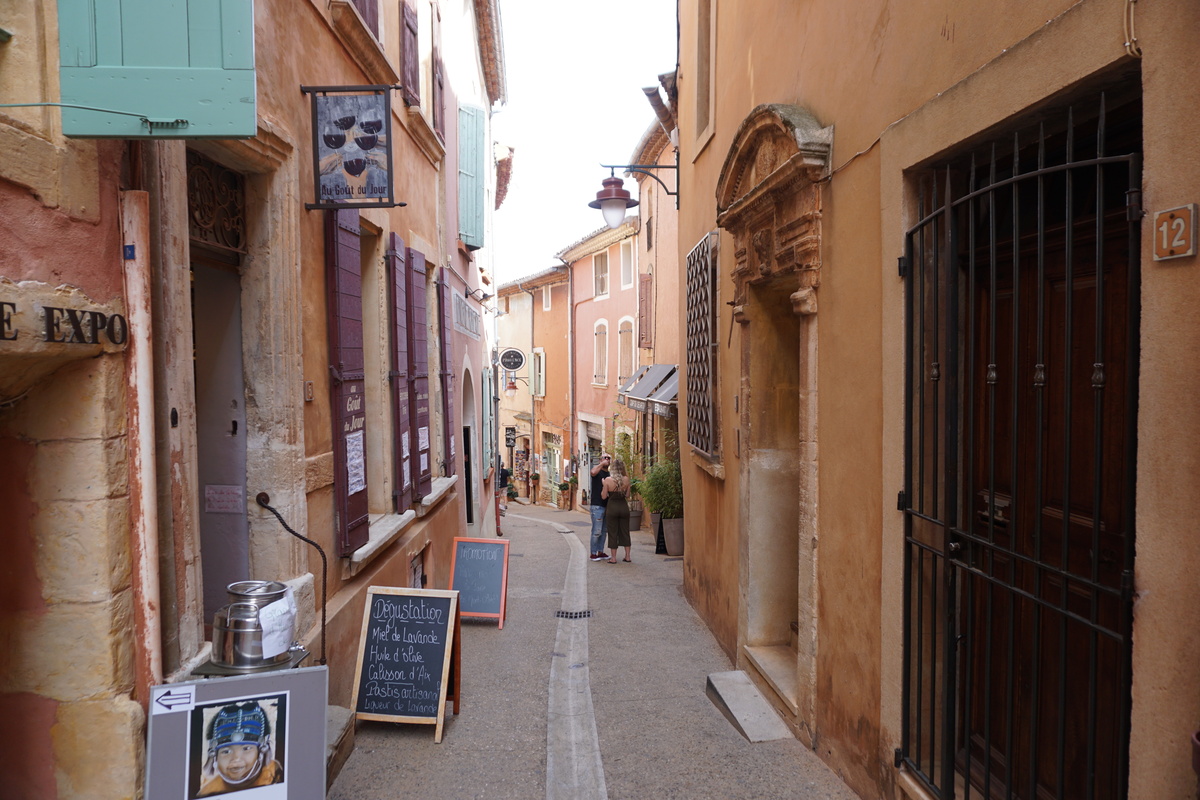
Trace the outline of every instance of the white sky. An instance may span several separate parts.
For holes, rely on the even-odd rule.
[[[599,164],[627,164],[643,133],[656,118],[641,88],[658,85],[658,75],[676,69],[676,0],[500,0],[508,100],[493,116],[493,139],[515,149],[512,176],[505,201],[494,217],[494,266],[497,285],[559,265],[553,255],[604,225],[599,211],[588,207],[608,173]],[[635,181],[627,177],[624,188],[636,194]]]

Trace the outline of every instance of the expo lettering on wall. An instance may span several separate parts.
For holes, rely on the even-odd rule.
[[[99,310],[34,304],[32,314],[28,311],[29,307],[10,300],[0,299],[0,342],[18,342],[24,339],[53,344],[101,345],[123,347],[128,339],[128,323],[124,315],[116,313],[106,313]]]

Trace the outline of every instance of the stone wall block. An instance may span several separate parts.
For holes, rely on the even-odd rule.
[[[117,354],[72,362],[59,369],[53,376],[34,388],[26,402],[19,403],[14,411],[20,418],[15,427],[26,437],[40,441],[54,441],[94,437],[98,434],[108,436],[116,435],[125,430],[126,411],[124,385],[124,358]]]
[[[30,692],[66,702],[105,696],[117,691],[127,691],[132,684],[133,623],[128,591],[108,602],[87,604],[59,604],[42,614],[25,613],[10,615],[0,621],[0,689],[13,692]]]
[[[86,501],[126,495],[128,491],[128,479],[125,436],[105,439],[76,440],[40,443],[34,463],[34,472],[30,482],[31,494],[39,504],[68,500]]]
[[[125,497],[81,502],[70,501],[45,503],[33,521],[38,544],[36,558],[38,576],[42,583],[44,598],[48,604],[72,602],[83,603],[103,602],[120,590],[130,586],[130,569],[128,503]]]
[[[116,697],[109,699],[61,704],[51,733],[56,759],[56,777],[59,800],[132,800],[138,796],[144,773],[144,752],[141,744],[144,739],[145,715],[139,704],[125,697]]]

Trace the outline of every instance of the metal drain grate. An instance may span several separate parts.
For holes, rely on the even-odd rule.
[[[575,619],[588,618],[592,617],[592,610],[578,611],[562,611],[560,610],[555,613],[556,618]]]

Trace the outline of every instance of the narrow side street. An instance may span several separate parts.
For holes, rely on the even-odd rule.
[[[329,793],[331,800],[387,800],[404,797],[451,798],[780,798],[851,800],[856,796],[814,755],[795,739],[750,744],[705,696],[706,676],[733,667],[680,592],[682,560],[654,554],[654,542],[647,532],[634,533],[633,564],[587,561],[587,515],[513,503],[501,525],[511,541],[507,617],[502,631],[491,621],[463,620],[462,700],[457,718],[448,712],[443,743],[434,744],[432,727],[360,721],[355,750]],[[591,611],[591,618],[558,618],[558,611]]]

